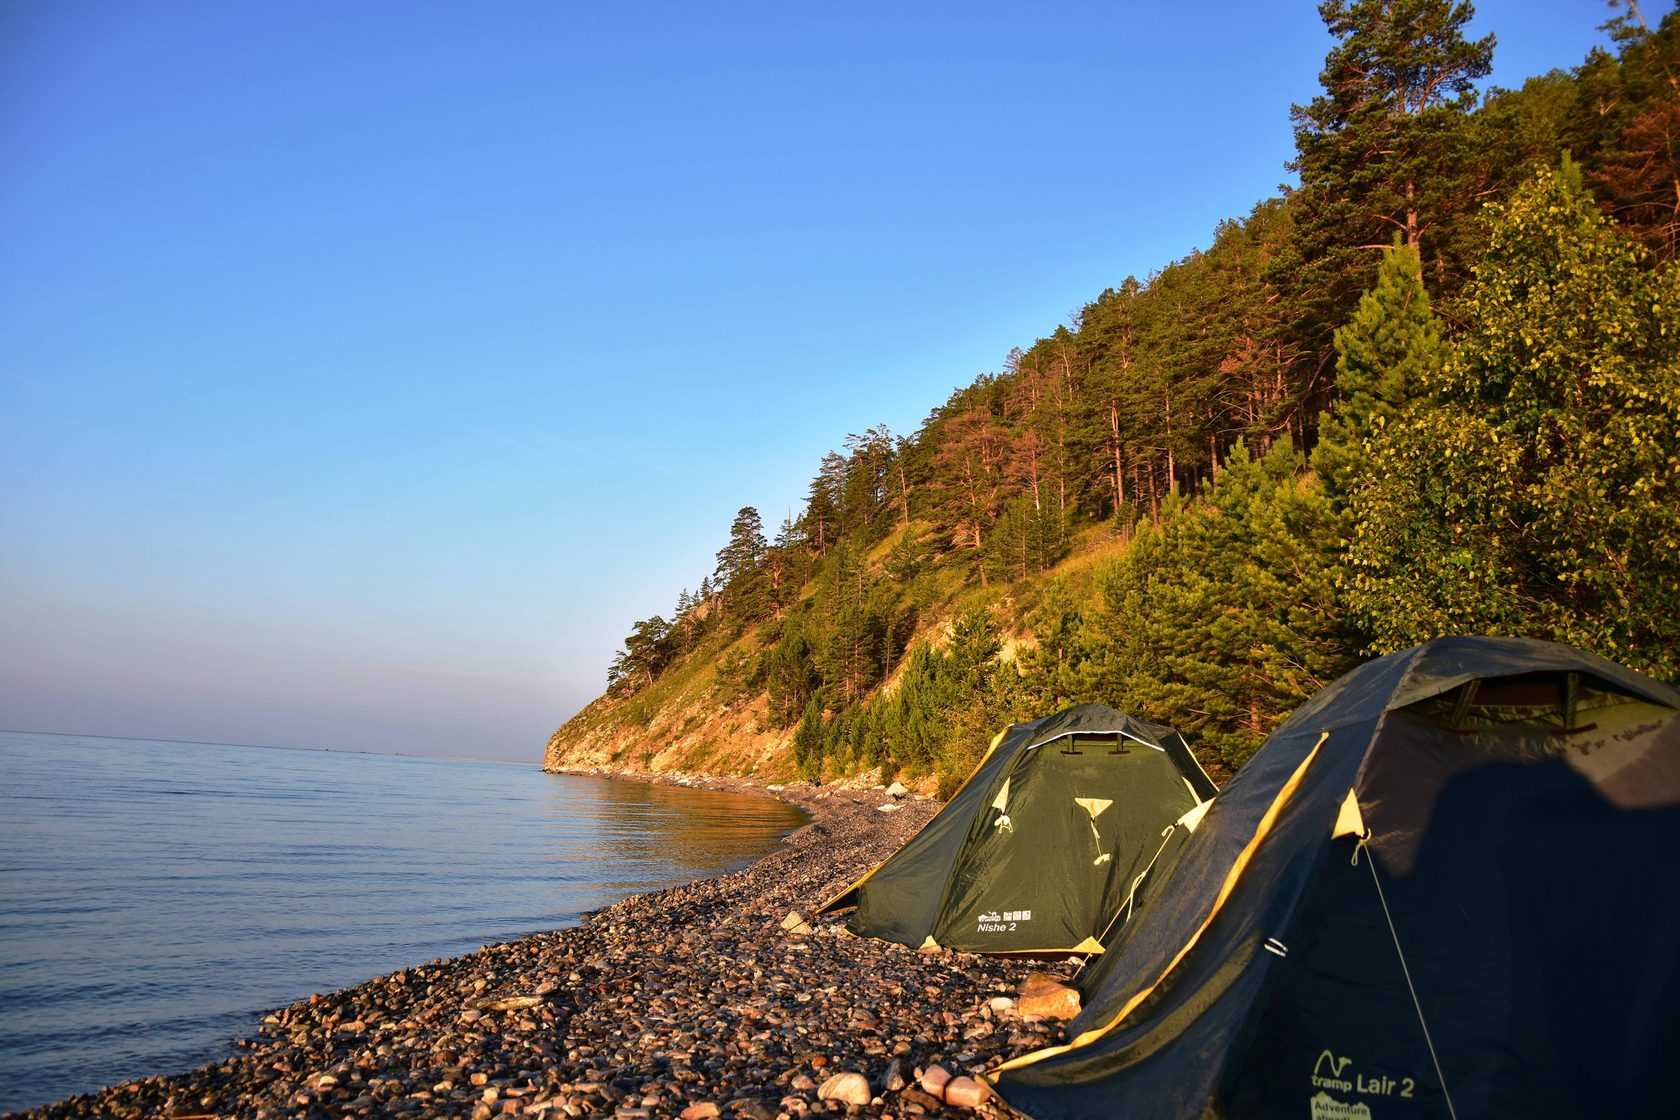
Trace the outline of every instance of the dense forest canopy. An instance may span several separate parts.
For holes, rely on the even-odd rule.
[[[1299,186],[1217,226],[1211,244],[1144,278],[1128,277],[937,407],[911,436],[873,427],[822,458],[801,511],[768,536],[755,508],[739,511],[713,570],[664,617],[638,621],[611,668],[607,704],[637,694],[679,663],[713,662],[722,703],[763,703],[765,724],[791,730],[800,771],[811,776],[867,767],[961,778],[997,724],[1066,703],[1097,699],[1184,730],[1214,770],[1236,768],[1298,702],[1361,659],[1452,632],[1515,634],[1565,640],[1674,681],[1680,665],[1680,15],[1647,28],[1633,3],[1609,22],[1616,51],[1596,51],[1576,68],[1477,96],[1497,44],[1464,36],[1472,5],[1435,0],[1324,0],[1319,9],[1334,38],[1315,100],[1293,109]]]

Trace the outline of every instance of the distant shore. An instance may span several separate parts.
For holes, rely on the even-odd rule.
[[[485,1119],[496,1116],[743,1117],[976,1115],[943,1103],[916,1086],[918,1071],[936,1063],[955,1074],[971,1073],[1056,1039],[1056,1023],[1024,1021],[1007,1004],[1031,965],[950,952],[924,953],[843,934],[841,919],[812,919],[808,931],[783,929],[789,911],[804,913],[891,853],[938,811],[938,803],[868,790],[797,783],[773,788],[740,777],[620,775],[611,776],[779,798],[812,816],[776,850],[739,872],[633,897],[593,913],[579,926],[489,946],[473,954],[409,968],[330,994],[315,995],[271,1014],[236,1056],[185,1074],[144,1078],[14,1115],[36,1118],[244,1118],[386,1116]],[[820,1087],[846,1070],[867,1079],[870,1104],[819,1098]]]

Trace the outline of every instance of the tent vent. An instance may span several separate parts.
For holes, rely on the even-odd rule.
[[[1576,727],[1576,718],[1578,709],[1581,673],[1577,672],[1569,672],[1564,681],[1563,717],[1564,727],[1551,730],[1553,735],[1558,736],[1577,734],[1597,729],[1597,723],[1590,723]]]
[[[1461,727],[1464,719],[1479,689],[1481,683],[1480,679],[1473,679],[1460,686],[1458,697],[1448,724],[1455,729]]]

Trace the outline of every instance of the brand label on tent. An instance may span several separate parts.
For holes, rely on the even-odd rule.
[[[994,911],[983,913],[978,917],[978,931],[985,933],[1013,932],[1018,929],[1019,923],[1032,920],[1032,910],[1012,910],[1002,912]]]
[[[1325,1117],[1370,1117],[1369,1108],[1362,1102],[1343,1104],[1322,1090],[1333,1090],[1365,1096],[1394,1096],[1411,1099],[1414,1095],[1416,1083],[1412,1077],[1394,1077],[1382,1074],[1367,1075],[1353,1068],[1353,1059],[1324,1049],[1315,1062],[1310,1080],[1312,1087],[1321,1091],[1312,1099],[1312,1114],[1315,1120],[1321,1118],[1319,1100],[1327,1101],[1326,1108],[1340,1108],[1352,1110],[1346,1112],[1328,1111],[1321,1114]]]
[[[1310,1100],[1311,1120],[1372,1120],[1372,1112],[1365,1102],[1343,1102],[1331,1097],[1326,1093],[1321,1091]]]

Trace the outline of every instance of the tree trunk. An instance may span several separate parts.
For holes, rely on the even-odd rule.
[[[1170,384],[1164,391],[1164,414],[1166,438],[1167,468],[1167,476],[1169,493],[1176,489],[1176,469],[1173,448],[1172,407]]]
[[[1156,471],[1152,463],[1146,477],[1148,478],[1151,518],[1152,523],[1158,527],[1160,522],[1159,515],[1159,498]]]
[[[1111,402],[1110,411],[1111,432],[1113,443],[1113,480],[1115,495],[1115,516],[1119,519],[1125,500],[1125,491],[1123,477],[1123,466],[1119,422],[1118,402]]]
[[[901,493],[901,507],[902,525],[907,527],[909,523],[908,508],[908,490],[907,477],[901,455],[897,467],[899,477]]]
[[[1419,284],[1423,284],[1423,253],[1419,217],[1415,197],[1415,182],[1407,181],[1405,193],[1408,203],[1406,214],[1406,244],[1416,251],[1418,264],[1416,279]]]

